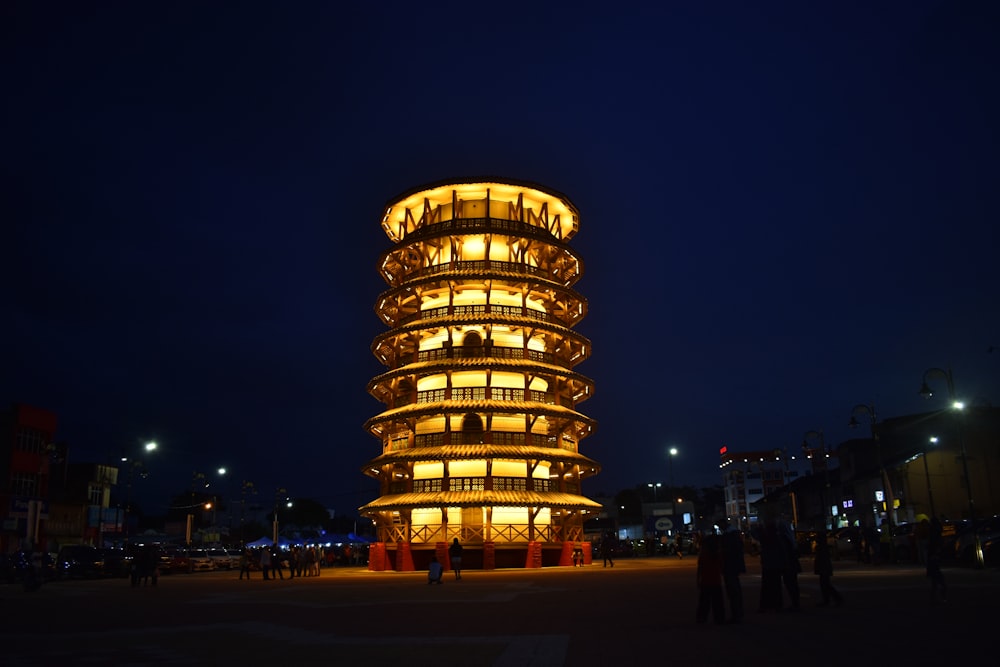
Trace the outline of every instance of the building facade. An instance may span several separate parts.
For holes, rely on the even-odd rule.
[[[53,463],[58,460],[59,447],[54,442],[57,425],[57,415],[46,410],[23,404],[14,404],[0,414],[0,519],[2,526],[0,533],[0,549],[5,554],[27,546],[45,548],[47,539],[45,523],[48,517],[50,485]]]
[[[119,470],[116,466],[93,463],[69,463],[69,445],[55,441],[58,419],[56,414],[42,408],[16,403],[0,413],[0,522],[0,552],[8,553],[29,545],[36,550],[54,552],[63,544],[84,544],[107,546],[122,539],[124,511],[122,507],[110,507],[111,491],[118,484]]]
[[[457,538],[464,546],[465,567],[526,566],[560,563],[566,549],[583,542],[583,520],[602,506],[582,495],[581,481],[599,472],[599,465],[581,453],[581,444],[597,424],[577,409],[593,393],[593,381],[574,370],[591,355],[590,341],[572,329],[587,315],[587,300],[573,288],[583,273],[583,263],[568,244],[580,225],[577,209],[564,195],[533,183],[487,178],[434,183],[406,192],[388,201],[380,224],[393,245],[379,257],[379,271],[389,287],[379,298],[374,311],[389,330],[373,340],[372,351],[387,370],[369,383],[368,392],[385,405],[384,411],[367,421],[365,429],[379,441],[379,452],[362,470],[379,481],[380,497],[358,509],[373,519],[380,547],[396,570],[422,565]],[[373,566],[379,570],[377,549]]]
[[[808,457],[791,454],[781,449],[737,452],[723,446],[720,450],[720,467],[725,495],[725,511],[728,518],[736,520],[741,527],[748,529],[757,523],[756,503],[802,476],[811,464]]]

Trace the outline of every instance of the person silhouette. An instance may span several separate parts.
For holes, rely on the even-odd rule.
[[[613,553],[612,546],[612,542],[610,534],[606,534],[601,541],[601,552],[604,568],[609,566],[614,567]]]
[[[733,521],[729,521],[721,538],[723,561],[723,581],[730,608],[730,623],[740,623],[744,614],[743,593],[739,575],[746,573],[746,569],[744,553],[745,549],[742,534]]]
[[[463,548],[457,537],[453,539],[453,543],[449,547],[449,554],[451,566],[455,573],[455,579],[458,580],[462,579],[461,574],[462,554]]]
[[[428,584],[442,584],[443,566],[437,559],[436,555],[432,554],[428,570]]]
[[[723,603],[723,566],[724,560],[722,548],[719,537],[713,533],[704,538],[698,553],[696,571],[696,579],[699,591],[699,598],[696,613],[696,619],[698,623],[704,623],[707,619],[710,612],[716,624],[721,624],[725,622],[725,611]]]
[[[930,527],[928,537],[926,567],[926,575],[930,580],[931,584],[930,599],[931,605],[940,602],[947,602],[947,587],[941,567],[941,563],[943,555],[943,527],[938,517],[933,517],[930,521]]]
[[[835,606],[840,606],[844,603],[842,596],[832,585],[831,580],[833,573],[833,565],[826,528],[818,530],[814,563],[814,572],[819,578],[821,600],[816,606],[828,606],[832,599]]]

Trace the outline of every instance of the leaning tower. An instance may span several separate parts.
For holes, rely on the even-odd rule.
[[[577,409],[593,392],[593,382],[573,369],[590,355],[590,341],[572,329],[587,313],[587,300],[572,288],[583,273],[582,261],[567,243],[578,230],[579,213],[566,196],[537,184],[494,178],[440,181],[411,190],[387,201],[380,224],[393,245],[379,257],[378,269],[389,287],[379,298],[374,311],[389,329],[374,340],[371,350],[387,370],[369,382],[368,392],[384,404],[384,411],[366,422],[365,429],[379,440],[379,454],[365,465],[362,472],[378,480],[380,497],[358,509],[374,521],[378,541],[373,562],[384,557],[385,569],[425,568],[433,552],[446,564],[445,549],[456,537],[464,546],[464,567],[532,567],[567,563],[573,551],[582,549],[584,519],[602,506],[582,495],[581,480],[600,471],[599,464],[580,453],[583,440],[597,424]]]

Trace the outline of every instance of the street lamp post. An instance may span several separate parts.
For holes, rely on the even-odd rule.
[[[245,524],[245,517],[246,497],[248,494],[252,495],[256,495],[256,490],[252,481],[243,480],[241,486],[241,507],[240,528],[241,548],[245,548],[245,532],[244,528]]]
[[[212,511],[213,509],[212,517],[213,531],[218,537],[215,539],[221,539],[221,529],[218,524],[217,514],[218,510],[219,499],[219,495],[213,495]],[[216,473],[219,477],[226,478],[227,470],[225,467],[219,467],[216,471]],[[226,486],[227,491],[224,497],[226,498],[227,503],[229,502],[228,495],[228,482]]]
[[[930,513],[932,517],[936,517],[936,512],[932,492],[931,478],[930,478],[928,462],[928,449],[925,443],[923,451],[923,465],[924,465]],[[935,435],[929,438],[929,442],[933,445],[937,445],[938,439]]]
[[[127,484],[126,493],[126,501],[124,513],[124,517],[123,542],[127,548],[129,540],[129,518],[133,477],[136,469],[141,469],[140,476],[145,477],[147,473],[144,465],[141,460],[131,459],[126,456],[122,456],[120,461],[128,466]],[[144,445],[145,452],[152,452],[158,447],[156,442],[150,441]]]
[[[856,427],[860,424],[855,417],[860,414],[866,415],[869,421],[871,437],[875,445],[880,474],[885,492],[886,519],[889,531],[888,548],[889,561],[893,563],[893,535],[895,523],[893,519],[894,507],[894,497],[890,480],[884,465],[879,435],[876,427],[877,421],[877,414],[874,404],[857,404],[852,410],[849,426]]]
[[[958,436],[960,447],[960,452],[968,499],[970,524],[973,532],[975,565],[979,568],[984,567],[984,558],[978,530],[976,526],[976,518],[974,498],[968,466],[968,459],[962,420],[962,416],[965,405],[956,399],[955,389],[951,369],[946,370],[939,368],[929,368],[924,373],[919,394],[928,399],[934,395],[927,380],[940,379],[945,379],[952,408],[958,412]]]
[[[676,447],[672,447],[668,450],[669,458],[669,480],[672,493],[674,490],[673,461],[674,457],[678,454],[678,450]]]
[[[192,473],[191,494],[191,502],[187,516],[186,535],[186,542],[189,549],[192,545],[192,539],[194,527],[194,520],[195,516],[194,511],[197,506],[195,497],[196,493],[195,490],[199,482],[202,484],[202,488],[207,488],[209,484],[206,479],[206,474],[196,471]]]
[[[279,534],[279,530],[278,509],[281,498],[284,497],[287,506],[291,508],[292,504],[287,495],[287,490],[284,488],[280,488],[276,489],[273,512],[273,541],[275,546],[278,546]]]
[[[663,485],[659,482],[654,483],[648,483],[647,486],[653,489],[654,497],[654,503],[658,502],[657,501],[657,489]]]
[[[826,460],[827,451],[823,431],[809,430],[803,436],[802,450],[812,463],[812,469],[815,474],[818,465],[814,457],[817,450],[810,448],[808,442],[810,438],[818,438],[820,446],[819,453],[822,458],[822,462],[824,474],[824,481],[820,496],[820,500],[822,508],[822,517],[825,528],[829,518],[830,527],[832,528],[832,520],[829,512],[830,506],[828,501],[829,487],[829,474],[828,470],[829,466]]]

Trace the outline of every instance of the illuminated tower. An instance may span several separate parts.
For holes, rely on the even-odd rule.
[[[383,412],[367,421],[365,428],[380,441],[380,453],[362,469],[380,482],[380,497],[359,509],[374,520],[378,538],[397,565],[408,551],[418,568],[457,537],[464,546],[465,567],[516,567],[563,562],[568,545],[581,543],[585,515],[601,510],[599,504],[581,495],[581,480],[600,471],[598,463],[580,454],[580,444],[596,425],[576,407],[593,393],[592,380],[572,370],[590,355],[590,341],[572,330],[587,312],[587,300],[572,288],[582,275],[582,262],[566,243],[578,231],[578,211],[564,195],[532,183],[484,178],[433,183],[402,194],[387,202],[380,225],[394,245],[379,258],[379,270],[390,288],[380,296],[374,311],[390,330],[374,339],[371,351],[388,370],[368,383],[368,392],[386,405]]]

